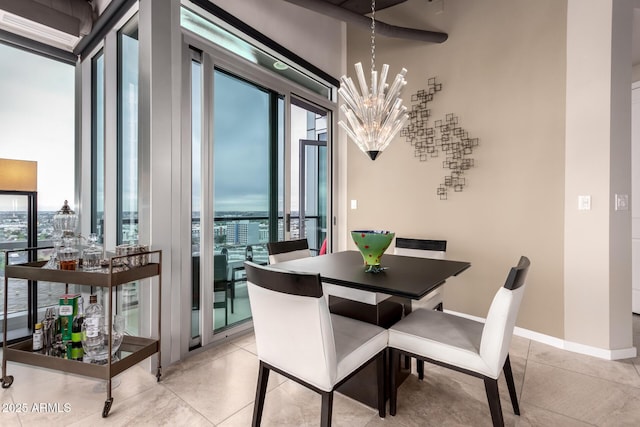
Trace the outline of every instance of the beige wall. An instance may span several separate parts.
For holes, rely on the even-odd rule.
[[[630,1],[568,0],[567,55],[566,207],[565,222],[565,299],[573,303],[565,304],[565,337],[567,341],[613,350],[621,350],[632,346],[631,321],[631,210],[614,210],[615,194],[631,194],[631,119],[631,25],[632,7]],[[592,209],[588,211],[577,211],[577,197],[582,194],[592,196]]]
[[[527,292],[518,321],[518,326],[560,338],[564,335],[563,252],[565,94],[566,53],[566,3],[558,0],[529,1],[485,0],[481,2],[470,0],[446,2],[444,13],[435,14],[421,1],[410,0],[388,11],[380,11],[377,17],[390,23],[396,18],[409,26],[437,29],[449,33],[449,39],[442,46],[377,37],[377,66],[388,63],[394,76],[403,65],[408,71],[404,100],[408,103],[411,93],[426,87],[427,78],[435,76],[444,86],[431,105],[433,119],[444,118],[445,113],[457,113],[461,126],[481,142],[474,155],[476,167],[467,172],[467,188],[461,193],[451,192],[447,201],[438,200],[436,189],[446,173],[441,164],[442,158],[421,162],[415,159],[411,145],[398,137],[374,163],[358,151],[354,144],[348,143],[348,177],[346,200],[358,199],[358,210],[348,210],[348,228],[387,228],[402,236],[447,239],[450,258],[472,261],[472,268],[448,282],[445,291],[445,308],[484,317],[495,292],[504,282],[508,268],[516,263],[520,255],[527,255],[532,262]],[[348,73],[352,75],[352,63],[360,61],[369,66],[369,39],[366,32],[348,29]]]

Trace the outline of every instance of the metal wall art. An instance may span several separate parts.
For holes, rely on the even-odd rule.
[[[434,158],[439,157],[442,152],[445,157],[442,163],[443,168],[449,171],[449,175],[444,176],[444,181],[437,188],[437,194],[442,201],[447,199],[448,192],[451,188],[456,192],[461,192],[466,184],[464,173],[474,165],[474,160],[471,156],[474,148],[478,146],[478,138],[470,138],[467,131],[459,125],[457,116],[452,113],[446,115],[444,120],[435,120],[432,126],[428,126],[431,112],[427,105],[433,101],[434,95],[442,89],[442,84],[436,82],[436,77],[428,79],[427,89],[422,89],[411,95],[412,108],[409,113],[409,124],[403,128],[400,135],[405,137],[408,142],[414,147],[414,155],[421,161],[426,161],[429,157]]]

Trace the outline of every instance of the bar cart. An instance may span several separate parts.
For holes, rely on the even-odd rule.
[[[132,255],[112,256],[103,269],[96,271],[68,270],[44,269],[45,261],[38,261],[9,265],[9,253],[27,251],[32,255],[43,248],[27,248],[5,252],[4,316],[2,375],[2,388],[6,389],[12,385],[14,378],[7,374],[7,361],[15,362],[77,374],[99,379],[106,380],[107,396],[102,413],[102,417],[107,417],[113,402],[112,391],[112,378],[157,352],[157,366],[156,379],[160,382],[161,372],[161,318],[159,309],[157,316],[158,339],[140,337],[125,335],[118,351],[118,358],[112,357],[113,304],[109,303],[105,320],[109,334],[106,364],[97,364],[56,357],[32,350],[32,339],[28,339],[9,345],[7,339],[8,297],[9,278],[26,279],[30,281],[42,281],[64,283],[82,285],[106,288],[110,297],[118,285],[124,284],[143,279],[158,276],[158,305],[161,306],[161,274],[162,254],[160,250],[151,251],[135,254],[148,261],[144,263],[130,262]]]

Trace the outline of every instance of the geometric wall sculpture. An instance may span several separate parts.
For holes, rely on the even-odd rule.
[[[442,85],[434,77],[428,79],[427,89],[422,89],[411,96],[412,108],[408,113],[410,122],[402,129],[401,134],[414,148],[414,156],[421,161],[425,161],[429,158],[435,158],[443,156],[442,167],[448,171],[448,175],[444,176],[443,182],[437,187],[437,194],[441,200],[446,200],[449,190],[453,189],[454,192],[461,192],[466,184],[465,172],[474,166],[473,151],[478,145],[478,138],[471,138],[466,130],[460,126],[458,117],[454,113],[446,114],[444,120],[435,120],[430,127],[429,122],[431,111],[428,106],[433,100],[436,93],[442,90]]]

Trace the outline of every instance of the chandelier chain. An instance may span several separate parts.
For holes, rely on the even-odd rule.
[[[375,10],[376,4],[375,0],[372,0],[371,5],[371,71],[375,70]]]

